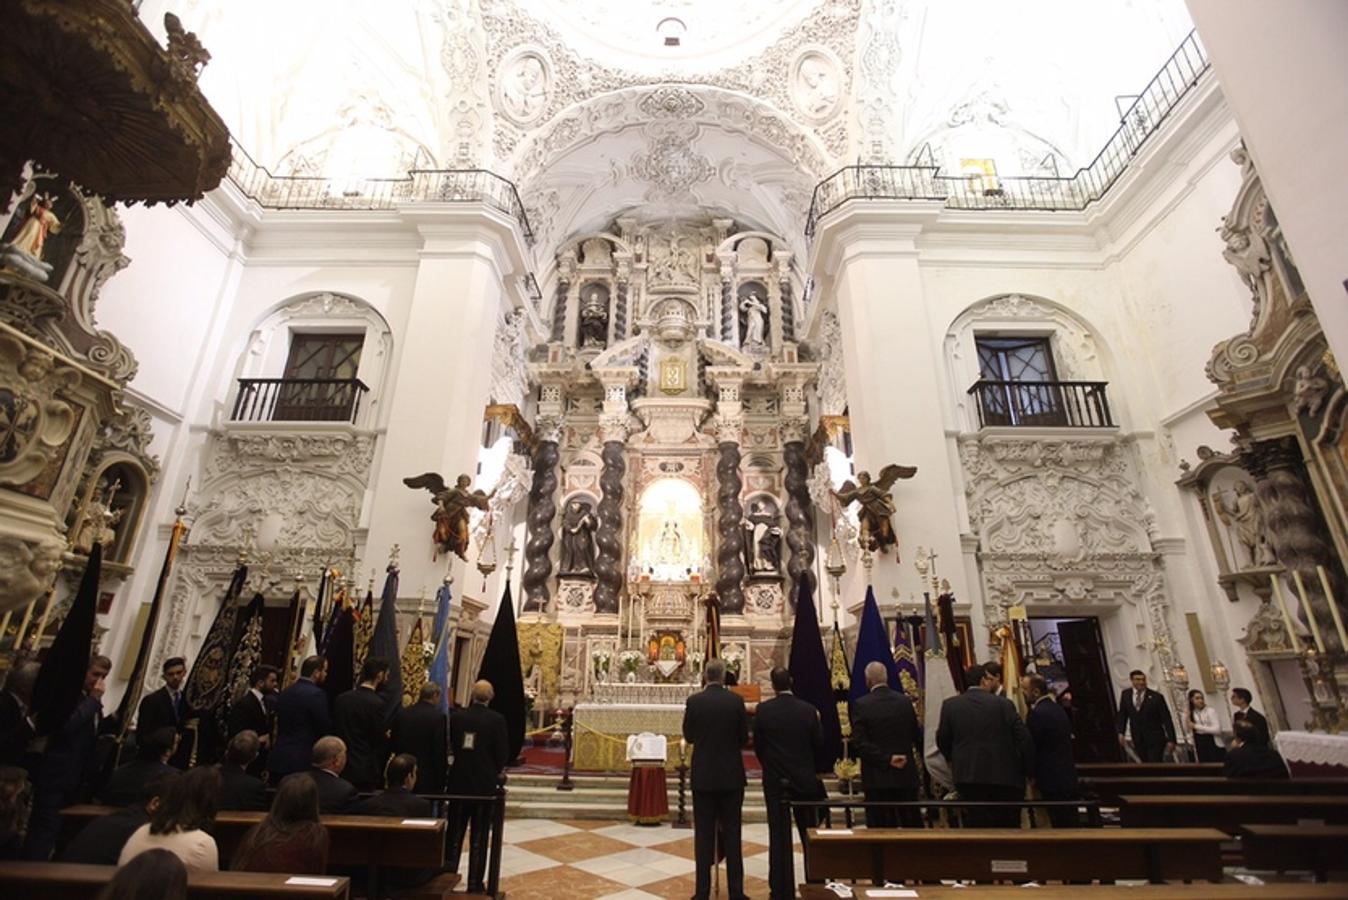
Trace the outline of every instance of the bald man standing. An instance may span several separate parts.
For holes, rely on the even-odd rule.
[[[881,661],[872,661],[864,669],[868,693],[854,701],[852,707],[852,745],[861,763],[862,784],[866,800],[874,802],[913,801],[917,799],[918,783],[918,763],[923,741],[913,705],[907,696],[888,687],[888,671]],[[867,827],[921,827],[921,818],[916,809],[869,807],[865,811]]]
[[[457,872],[465,834],[471,825],[472,832],[469,843],[469,868],[467,889],[469,893],[485,893],[484,880],[489,842],[490,802],[495,794],[499,775],[508,762],[509,742],[505,717],[487,706],[494,696],[493,686],[484,679],[473,684],[470,708],[450,716],[450,750],[453,760],[449,775],[449,793],[484,798],[480,800],[451,801],[449,809],[449,840],[447,851],[450,870]]]

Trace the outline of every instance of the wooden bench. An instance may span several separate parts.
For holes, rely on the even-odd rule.
[[[1062,885],[1047,885],[1028,890],[1022,886],[985,885],[960,888],[951,886],[923,886],[916,890],[923,900],[995,900],[999,898],[1019,898],[1023,900],[1080,900],[1083,896],[1091,900],[1243,900],[1342,900],[1344,894],[1343,885],[1332,885],[1297,883],[1278,883],[1263,885],[1219,884],[1122,886],[1106,885],[1093,886],[1083,892],[1082,886]],[[804,900],[838,900],[837,895],[823,886],[815,884],[801,884],[799,896]],[[881,889],[853,886],[855,900],[867,900],[885,896],[875,892]]]
[[[1222,775],[1222,763],[1081,763],[1076,766],[1077,775],[1082,778],[1091,777],[1198,777],[1205,776],[1218,777]]]
[[[1134,828],[1208,827],[1221,829],[1234,835],[1242,825],[1261,824],[1297,824],[1306,820],[1331,824],[1348,824],[1348,802],[1341,796],[1248,795],[1125,795],[1119,798],[1121,820],[1125,829]]]
[[[1103,881],[1124,879],[1220,881],[1222,877],[1221,844],[1227,837],[1216,828],[1177,829],[854,829],[809,829],[804,853],[807,880],[846,879],[937,881],[941,879]]]
[[[1348,796],[1348,778],[1286,779],[1230,779],[1223,777],[1136,777],[1095,777],[1082,779],[1080,783],[1083,793],[1094,792],[1104,799],[1114,799],[1126,795],[1301,795]]]
[[[241,872],[206,872],[188,871],[188,897],[215,900],[261,900],[266,897],[281,900],[349,900],[351,883],[347,877],[323,876],[320,880],[326,884],[293,884],[294,876],[280,874]],[[6,897],[28,896],[45,900],[93,900],[115,876],[118,867],[59,863],[21,862],[0,862],[0,885],[4,885]]]
[[[1271,825],[1243,825],[1239,830],[1244,865],[1248,868],[1283,872],[1304,870],[1313,872],[1318,881],[1325,881],[1330,870],[1348,870],[1348,825]]]

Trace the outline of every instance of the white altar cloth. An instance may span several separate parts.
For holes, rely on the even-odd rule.
[[[1334,735],[1326,733],[1297,731],[1280,731],[1274,738],[1275,747],[1289,766],[1295,763],[1302,763],[1320,766],[1337,766],[1348,770],[1348,735]]]

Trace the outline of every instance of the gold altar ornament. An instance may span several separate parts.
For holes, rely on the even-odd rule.
[[[661,361],[659,369],[659,387],[662,392],[668,394],[679,394],[684,392],[687,386],[686,363],[682,359],[670,357]]]

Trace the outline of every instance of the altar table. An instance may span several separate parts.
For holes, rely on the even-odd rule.
[[[583,703],[574,706],[572,768],[582,771],[628,772],[632,767],[626,756],[626,742],[629,735],[644,732],[666,736],[671,749],[664,768],[670,771],[678,767],[677,747],[682,736],[683,704]]]
[[[1334,735],[1326,733],[1287,730],[1279,732],[1274,739],[1274,745],[1287,764],[1293,777],[1348,777],[1348,735]]]

